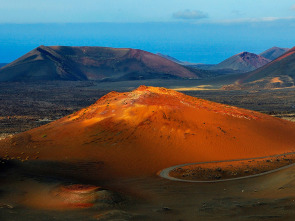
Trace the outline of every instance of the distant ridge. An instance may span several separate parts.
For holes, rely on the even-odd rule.
[[[261,56],[266,58],[270,60],[274,60],[279,57],[285,53],[290,49],[288,48],[284,48],[276,47],[277,46],[273,47],[259,54]]]
[[[80,81],[91,80],[102,80],[106,81],[146,79],[169,78],[198,78],[202,71],[194,70],[190,70],[176,63],[154,54],[139,49],[96,47],[80,47],[58,46],[40,46],[33,50],[6,66],[0,69],[0,81],[31,81],[64,80]]]
[[[227,70],[225,69],[242,72],[247,72],[252,71],[265,65],[271,61],[259,55],[253,54],[255,53],[246,52],[242,52],[240,53],[235,55],[212,67],[210,70],[223,70],[221,69]]]
[[[291,87],[295,85],[295,46],[289,50],[284,54],[270,63],[254,71],[248,73],[242,74],[236,82],[232,85],[224,86],[224,89],[257,89],[278,88]]]
[[[210,66],[210,65],[199,63],[194,63],[185,61],[181,61],[175,58],[168,55],[163,54],[159,53],[156,54],[158,55],[169,60],[179,64],[183,66],[189,67],[193,67],[196,68],[198,66],[202,67],[203,66]],[[201,67],[200,69],[202,69]]]

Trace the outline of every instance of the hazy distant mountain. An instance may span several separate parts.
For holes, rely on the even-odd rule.
[[[213,65],[208,64],[198,63],[194,63],[185,61],[181,61],[175,58],[168,55],[163,54],[159,53],[156,54],[158,55],[169,60],[184,66],[192,67],[196,68],[200,67],[207,67],[203,69],[206,70],[207,70],[206,68],[210,66],[210,67]],[[203,68],[199,68],[201,69]]]
[[[270,60],[256,54],[247,52],[243,52],[229,58],[218,64],[212,67],[210,70],[230,70],[242,72],[247,72],[252,71],[265,65],[270,62]]]
[[[0,63],[0,68],[8,64],[6,63]]]
[[[43,80],[129,80],[144,79],[167,78],[199,78],[199,74],[198,70],[190,70],[174,62],[156,55],[142,50],[134,49],[121,49],[101,47],[78,47],[56,46],[47,47],[45,46],[40,46],[21,57],[0,70],[0,81],[20,81]]]
[[[261,56],[266,58],[270,60],[274,60],[279,57],[285,53],[290,49],[288,48],[273,47],[259,54]]]
[[[239,79],[234,84],[223,87],[226,89],[249,89],[277,88],[287,87],[294,86],[295,78],[295,47],[294,47],[278,58],[270,63],[254,71],[240,75]]]

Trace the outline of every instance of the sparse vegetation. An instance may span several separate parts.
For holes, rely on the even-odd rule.
[[[96,88],[88,88],[89,82],[50,82],[39,84],[41,83],[0,83],[0,139],[2,134],[12,134],[22,132],[49,123],[46,121],[40,121],[39,119],[49,118],[48,119],[56,120],[70,114],[75,114],[77,110],[83,108],[92,104],[109,91],[103,91]]]

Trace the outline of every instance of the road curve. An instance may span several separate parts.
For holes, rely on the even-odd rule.
[[[239,161],[250,160],[261,159],[273,157],[277,157],[291,155],[295,154],[295,152],[289,152],[291,153],[287,153],[269,156],[252,158],[238,159],[233,160],[217,161],[213,161],[194,163],[190,163],[173,166],[162,170],[157,173],[157,175],[163,178],[174,181],[186,182],[195,183],[213,183],[230,181],[244,179],[249,178],[256,177],[272,173],[291,167],[295,165],[295,163],[291,164],[272,170],[253,175],[246,176],[233,178],[228,179],[214,180],[206,181],[188,180],[180,179],[173,177],[172,178],[169,174],[173,169],[185,166],[200,164],[216,163],[229,162]]]

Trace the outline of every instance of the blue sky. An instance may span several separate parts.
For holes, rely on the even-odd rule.
[[[203,1],[191,0],[64,0],[0,0],[0,62],[9,62],[40,45],[84,45],[140,48],[148,51],[168,54],[182,60],[205,63],[217,63],[234,54],[244,51],[258,53],[272,46],[293,47],[295,36],[295,1],[285,0],[209,0]]]

